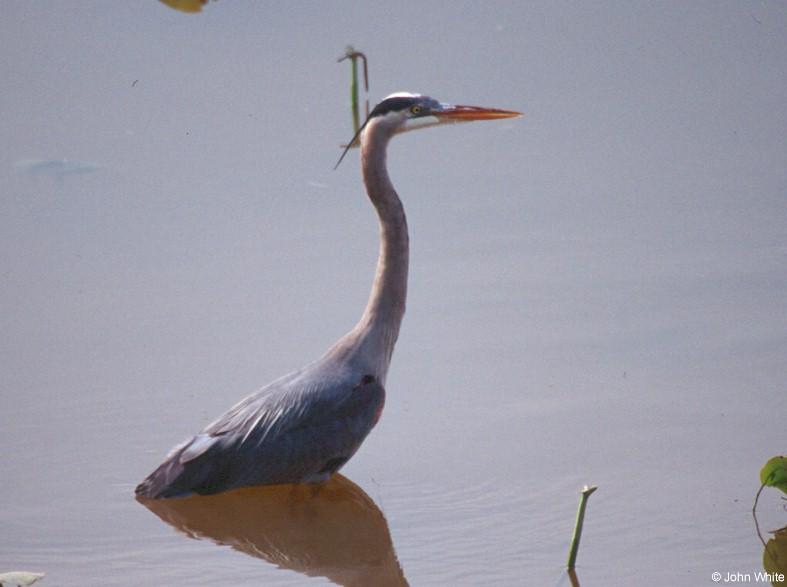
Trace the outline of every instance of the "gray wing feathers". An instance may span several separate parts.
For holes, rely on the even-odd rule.
[[[251,485],[303,482],[336,470],[354,453],[376,422],[384,402],[385,390],[372,376],[328,376],[324,373],[295,372],[278,380],[239,403],[185,444],[177,447],[166,461],[139,487],[137,492],[152,497],[168,497],[196,492],[213,493],[236,487]]]

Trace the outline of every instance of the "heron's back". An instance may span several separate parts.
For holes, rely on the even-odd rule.
[[[187,442],[175,448],[161,465],[137,487],[136,494],[148,497],[177,497],[193,493],[210,494],[245,486],[324,481],[340,468],[355,452],[376,423],[384,404],[385,390],[375,376],[333,368],[318,363],[282,378],[243,400]]]

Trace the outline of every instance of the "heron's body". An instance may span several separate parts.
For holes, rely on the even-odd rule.
[[[409,252],[407,222],[402,204],[388,177],[385,159],[388,142],[393,135],[406,129],[408,122],[432,116],[451,121],[512,117],[519,114],[507,111],[442,105],[429,97],[409,95],[392,95],[375,107],[361,130],[361,160],[364,183],[370,200],[377,212],[380,226],[380,251],[375,278],[366,308],[358,324],[334,344],[322,358],[277,380],[240,402],[194,437],[174,449],[157,469],[137,487],[136,494],[154,498],[183,496],[192,493],[209,494],[245,486],[324,481],[340,468],[356,451],[378,420],[385,400],[385,380],[405,309]]]

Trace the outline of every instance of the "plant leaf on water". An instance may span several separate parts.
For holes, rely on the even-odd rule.
[[[766,486],[775,487],[787,494],[787,456],[777,456],[768,460],[761,470],[760,475],[761,483]]]
[[[774,574],[782,574],[787,575],[787,533],[783,532],[779,532],[772,537],[765,546],[762,565],[765,571]],[[774,582],[774,585],[779,584]]]

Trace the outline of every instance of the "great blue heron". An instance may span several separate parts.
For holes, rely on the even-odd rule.
[[[517,117],[521,113],[497,109],[443,104],[427,96],[399,93],[387,97],[375,107],[343,153],[340,162],[360,135],[362,175],[369,199],[377,211],[380,227],[380,250],[375,277],[365,311],[356,326],[339,340],[318,360],[273,382],[240,402],[194,437],[174,448],[161,465],[136,488],[137,495],[155,498],[178,497],[193,493],[210,494],[244,486],[323,482],[341,468],[356,451],[379,419],[385,400],[384,386],[391,357],[405,309],[409,253],[407,224],[403,206],[389,178],[386,165],[387,144],[395,134],[415,128],[446,123]]]

